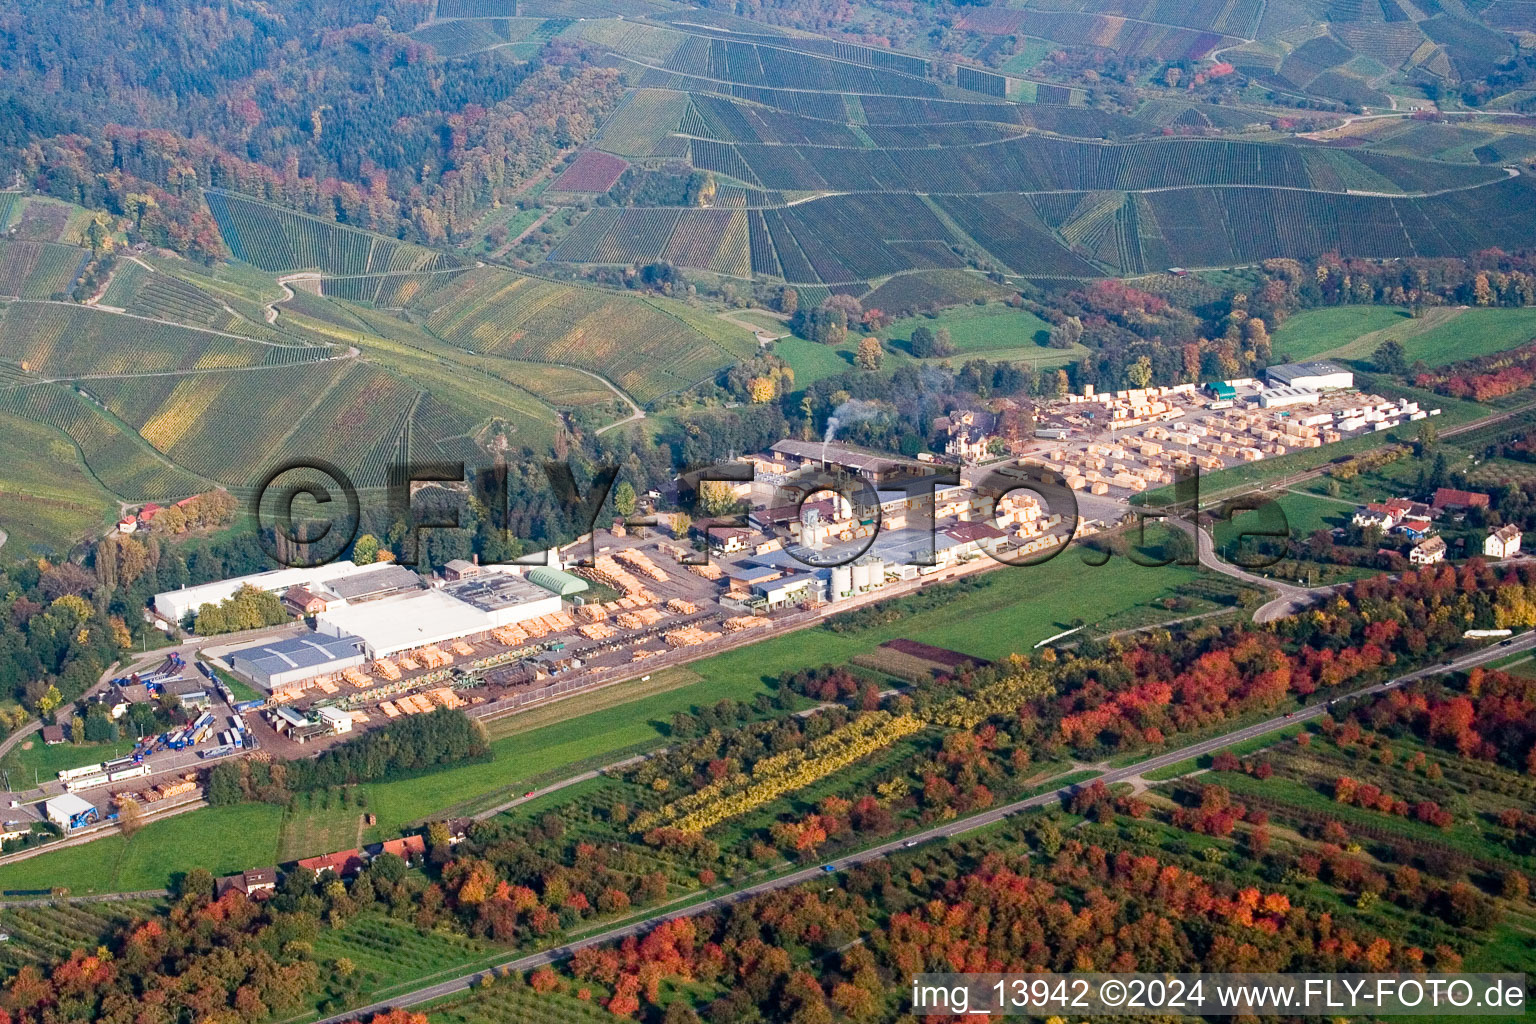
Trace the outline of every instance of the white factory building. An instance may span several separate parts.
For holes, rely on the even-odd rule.
[[[279,569],[193,586],[158,594],[154,598],[155,612],[168,621],[179,622],[206,604],[219,604],[247,585],[269,592],[281,594],[295,587],[309,588],[345,600],[342,594],[330,592],[327,585],[371,573],[395,572],[399,569],[391,563],[383,562],[360,566],[350,561],[339,561],[315,567]]]
[[[1316,361],[1270,366],[1265,371],[1266,381],[1271,388],[1289,388],[1317,390],[1347,389],[1354,386],[1353,374],[1335,363]]]
[[[1281,408],[1296,405],[1309,405],[1316,404],[1320,397],[1320,392],[1311,388],[1288,386],[1280,386],[1262,390],[1258,397],[1258,405],[1263,408]]]
[[[489,571],[435,590],[329,609],[316,615],[316,632],[333,636],[354,636],[361,639],[366,656],[374,659],[487,631],[561,611],[561,597],[512,572]]]

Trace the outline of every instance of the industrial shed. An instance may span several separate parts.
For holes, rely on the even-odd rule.
[[[155,612],[169,621],[179,622],[205,604],[218,604],[232,596],[244,586],[248,585],[260,590],[281,594],[294,587],[303,587],[311,590],[361,574],[371,574],[395,567],[382,563],[359,566],[350,561],[340,561],[316,567],[279,569],[212,582],[157,594],[154,599]]]
[[[588,589],[588,582],[575,575],[550,567],[540,566],[530,570],[526,577],[528,581],[563,598],[569,598]]]
[[[281,690],[296,683],[321,675],[334,673],[362,664],[365,660],[362,640],[353,634],[331,635],[312,634],[260,644],[231,652],[225,657],[233,670],[269,692]]]
[[[1282,387],[1321,390],[1353,388],[1353,373],[1333,363],[1317,361],[1292,364],[1281,364],[1268,367],[1265,371],[1266,380],[1271,387]]]
[[[408,568],[393,564],[367,567],[371,570],[328,580],[324,582],[325,589],[347,603],[358,603],[422,589],[423,581],[419,574]]]

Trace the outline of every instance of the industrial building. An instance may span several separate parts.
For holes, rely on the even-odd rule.
[[[280,691],[292,685],[321,675],[336,673],[363,664],[366,659],[361,638],[348,634],[333,635],[311,634],[303,636],[271,641],[230,652],[225,659],[234,671],[270,692]]]
[[[157,594],[153,600],[156,614],[171,622],[180,622],[206,604],[219,604],[247,585],[270,593],[283,594],[295,587],[305,588],[321,598],[346,599],[327,588],[359,575],[404,571],[388,562],[360,566],[350,561],[340,561],[316,567],[280,569],[197,585]],[[378,577],[385,580],[391,576]]]
[[[1296,405],[1307,405],[1316,404],[1320,396],[1320,392],[1312,387],[1280,386],[1266,389],[1260,392],[1257,402],[1261,408],[1281,408]]]
[[[1333,363],[1317,361],[1291,364],[1281,364],[1269,367],[1265,371],[1266,381],[1272,387],[1287,387],[1320,390],[1353,388],[1353,373]]]
[[[45,815],[49,821],[66,831],[99,821],[100,814],[96,807],[78,795],[71,793],[65,793],[47,800],[44,804]]]
[[[434,590],[329,609],[316,617],[316,631],[331,636],[351,635],[360,639],[367,658],[376,659],[411,649],[454,640],[559,612],[562,605],[560,596],[515,573],[488,570]]]
[[[482,613],[488,623],[481,629],[492,629],[559,612],[561,608],[561,599],[557,593],[513,572],[489,571],[478,576],[444,586],[442,592]],[[551,585],[559,585],[559,580],[551,579]]]
[[[424,584],[421,576],[412,570],[396,564],[387,564],[365,566],[364,571],[324,581],[322,585],[325,591],[350,604],[379,599],[393,595],[421,590]]]

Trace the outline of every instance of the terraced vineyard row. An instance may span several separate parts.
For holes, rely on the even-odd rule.
[[[548,41],[568,25],[569,21],[538,18],[485,18],[481,19],[444,21],[418,29],[411,33],[412,37],[433,47],[436,52],[447,57],[459,56],[508,44],[527,43],[538,45]]]
[[[56,303],[22,301],[8,305],[0,316],[0,359],[53,378],[165,372],[309,362],[327,357],[332,352],[322,347],[265,345],[197,329],[119,315],[93,308]]]
[[[937,84],[917,76],[883,68],[860,65],[785,48],[690,35],[661,66],[676,73],[745,85],[883,95],[940,96]]]
[[[46,242],[30,241],[0,240],[0,295],[31,299],[65,298],[89,258],[89,252],[78,247]]]
[[[441,253],[277,207],[232,193],[208,190],[204,196],[233,257],[272,273],[314,269],[326,274],[348,275],[441,269],[454,264]]]
[[[447,275],[426,273],[422,274],[399,274],[328,278],[321,280],[321,295],[388,308],[400,308],[405,306],[421,291],[438,283],[437,279]]]
[[[1307,150],[1290,145],[1210,140],[1176,140],[1107,144],[1031,135],[976,146],[895,150],[860,150],[747,143],[693,142],[694,165],[776,189],[858,191],[908,190],[929,194],[968,194],[989,192],[1108,189],[1137,190],[1206,185],[1278,186],[1312,188],[1359,188],[1362,179],[1380,191],[1425,192],[1494,182],[1502,173],[1499,169],[1422,161],[1371,153],[1339,153],[1323,159],[1308,159]]]
[[[478,352],[521,361],[560,363],[586,368],[610,379],[643,403],[697,383],[735,360],[735,356],[685,323],[645,302],[623,295],[551,283],[488,267],[471,270],[418,296],[408,308],[420,316],[428,329],[451,344]]]
[[[689,102],[687,94],[672,91],[643,89],[633,91],[602,127],[597,145],[604,150],[626,157],[649,156],[661,140],[677,129]]]

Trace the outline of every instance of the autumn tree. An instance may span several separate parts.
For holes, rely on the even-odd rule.
[[[883,350],[878,339],[872,336],[861,339],[856,356],[856,363],[859,368],[869,371],[875,371],[879,369],[883,359]]]

